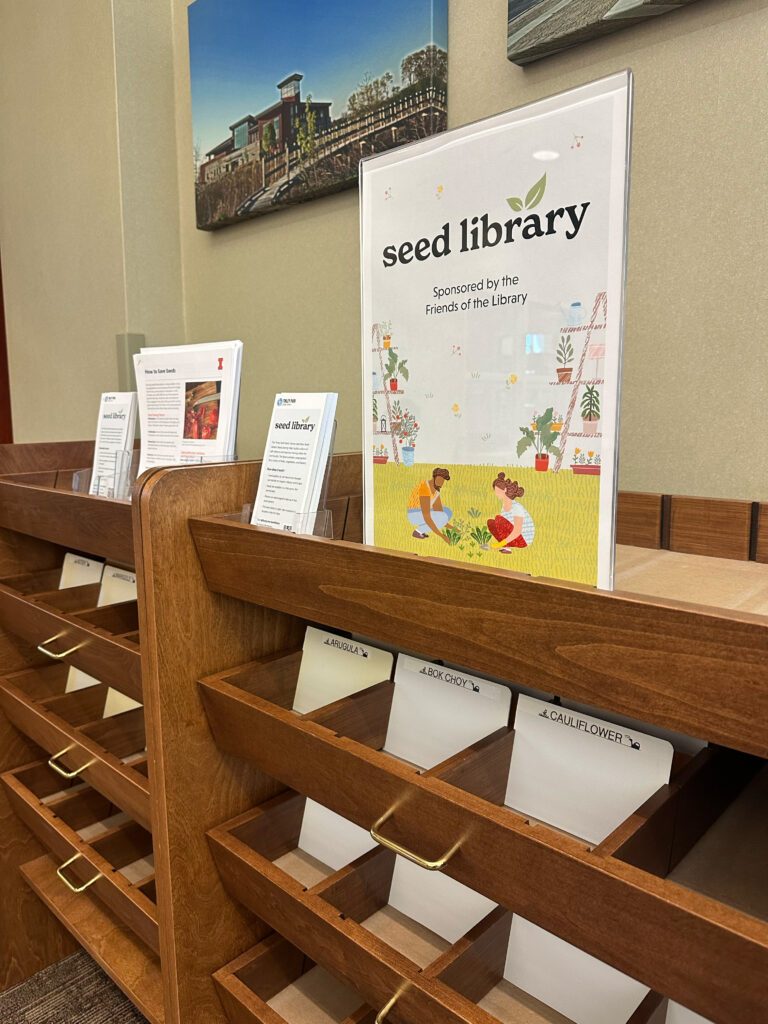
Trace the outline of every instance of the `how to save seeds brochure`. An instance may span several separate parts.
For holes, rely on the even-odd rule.
[[[251,521],[253,525],[264,526],[300,534],[313,534],[333,438],[337,397],[337,393],[280,393],[275,398]]]
[[[139,474],[151,467],[207,462],[230,461],[235,457],[236,436],[242,359],[242,341],[235,340],[182,346],[143,348],[134,358],[141,433],[141,451]]]

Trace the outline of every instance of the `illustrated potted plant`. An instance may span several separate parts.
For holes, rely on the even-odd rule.
[[[406,360],[399,360],[396,350],[390,348],[387,363],[385,368],[384,377],[385,382],[389,381],[389,387],[392,392],[397,392],[399,388],[399,380],[400,376],[406,383],[409,379],[409,373]]]
[[[601,467],[601,458],[600,454],[594,451],[583,452],[580,448],[575,448],[571,468],[575,475],[600,475]]]
[[[373,460],[374,464],[385,465],[388,461],[388,453],[384,445],[382,444],[377,446],[373,445]]]
[[[414,465],[416,440],[420,426],[412,412],[402,409],[399,401],[393,404],[392,411],[392,428],[401,446],[403,465],[410,466]]]
[[[560,412],[554,412],[552,421],[551,428],[554,432],[559,433],[561,432],[564,424],[564,418]]]
[[[556,355],[557,361],[557,371],[558,381],[562,383],[566,383],[571,381],[573,369],[574,350],[570,339],[568,335],[561,335]]]
[[[517,444],[517,454],[519,458],[532,446],[535,450],[535,471],[545,472],[549,469],[549,455],[560,456],[560,450],[556,443],[559,435],[552,429],[553,413],[553,408],[549,407],[543,414],[536,416],[530,427],[526,426],[519,428],[523,435]]]
[[[583,433],[586,435],[596,435],[599,421],[601,408],[600,403],[600,395],[596,386],[590,385],[586,385],[585,390],[581,398],[580,409],[583,422]]]
[[[391,343],[391,323],[392,322],[388,321],[381,324],[383,332],[383,349],[390,349]]]

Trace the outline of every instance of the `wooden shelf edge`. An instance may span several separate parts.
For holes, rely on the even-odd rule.
[[[0,625],[7,632],[36,645],[57,634],[66,640],[66,646],[75,647],[75,651],[65,663],[91,675],[138,702],[143,702],[140,647],[91,623],[77,612],[64,612],[35,600],[32,596],[20,593],[0,582]],[[95,608],[86,611],[95,612],[104,610]]]
[[[125,565],[134,565],[134,553],[130,503],[92,496],[66,490],[15,481],[6,477],[0,480],[0,526],[72,549],[82,551]]]
[[[119,987],[151,1024],[163,1024],[164,1018],[161,970],[159,962],[132,932],[100,904],[84,894],[73,894],[63,887],[56,875],[56,863],[47,855],[21,866],[20,871],[29,886],[89,954]]]
[[[768,756],[768,621],[767,617],[523,576],[494,569],[473,567],[349,542],[294,536],[210,516],[191,518],[189,524],[208,587],[212,591],[334,628],[348,631],[497,677],[500,664],[511,683],[532,687],[764,757]]]

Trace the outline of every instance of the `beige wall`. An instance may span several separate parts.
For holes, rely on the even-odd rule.
[[[762,348],[768,333],[768,307],[762,298],[768,269],[765,239],[768,151],[768,0],[702,0],[683,10],[520,70],[506,60],[506,0],[450,0],[450,120],[454,126],[630,66],[637,76],[621,466],[623,488],[768,499],[768,443],[762,423],[768,392]],[[158,140],[176,145],[176,182],[170,182],[166,149],[156,174],[134,190],[123,213],[139,216],[142,188],[151,190],[157,210],[125,244],[129,330],[144,332],[152,342],[240,337],[246,345],[239,449],[242,457],[261,454],[272,395],[281,388],[340,391],[338,450],[360,447],[359,283],[357,193],[347,193],[214,233],[198,232],[194,224],[185,0],[113,0],[145,9],[152,18],[151,47],[142,48],[135,24],[127,55],[144,59],[143,77],[155,75],[153,118]],[[12,87],[19,109],[0,113],[0,243],[6,268],[11,361],[19,437],[92,435],[92,418],[76,406],[21,414],[38,389],[41,358],[82,397],[112,384],[109,374],[120,288],[111,264],[120,244],[113,170],[115,70],[106,55],[109,0],[0,0],[0,48],[4,98]],[[28,125],[45,107],[51,108],[55,146],[69,174],[56,182],[54,195],[41,189],[42,171],[23,154],[6,152],[6,139],[29,135]],[[71,67],[59,51],[60,30],[41,16],[55,7],[67,15],[58,19],[86,70]],[[153,263],[159,251],[178,261],[152,294]],[[64,363],[72,350],[88,361],[89,374],[82,382]],[[132,95],[125,56],[118,45],[117,90]],[[42,248],[54,288],[40,295],[38,251]],[[28,51],[43,48],[34,32],[42,33],[54,58],[30,64]],[[95,270],[96,280],[82,281],[82,269]],[[60,64],[73,80],[61,88]],[[43,388],[53,401],[57,378]],[[121,169],[129,167],[123,142]],[[85,175],[94,194],[80,188]]]
[[[75,439],[94,435],[99,393],[112,387],[116,368],[115,334],[126,329],[111,8],[101,0],[0,0],[0,254],[2,258],[14,427],[17,440]]]
[[[174,71],[171,0],[0,0],[0,253],[2,257],[15,439],[23,441],[93,437],[100,392],[118,387],[116,336],[127,331],[145,335],[149,344],[170,344],[184,339],[174,108]]]

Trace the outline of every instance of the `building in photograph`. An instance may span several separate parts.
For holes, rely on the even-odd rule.
[[[215,180],[223,174],[234,170],[242,164],[275,150],[293,147],[296,141],[297,127],[306,114],[307,103],[301,99],[301,83],[304,77],[298,73],[293,73],[277,84],[280,95],[279,101],[257,114],[248,114],[229,126],[229,136],[205,154],[206,159],[199,167],[199,183],[205,184]],[[311,108],[315,117],[316,130],[321,133],[331,125],[331,102],[316,102],[311,99]]]

